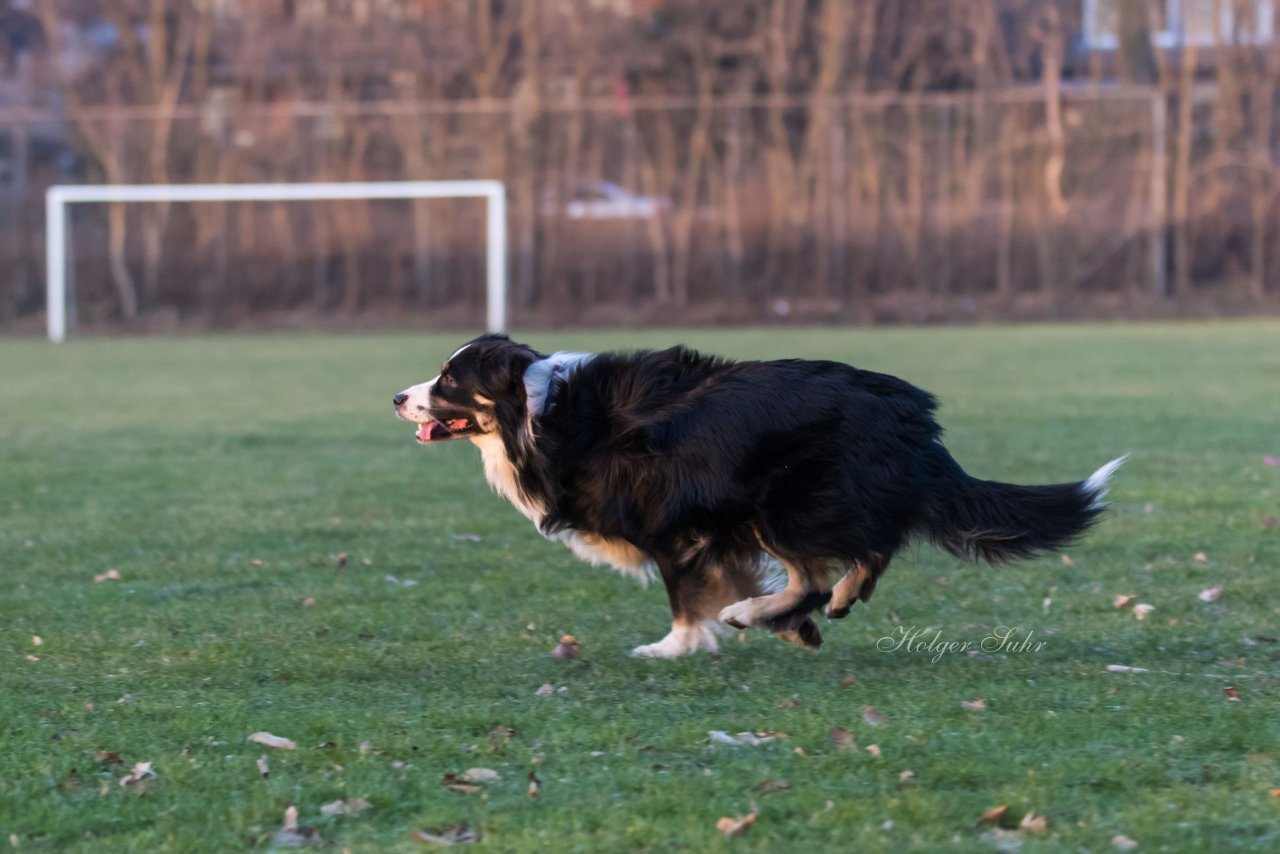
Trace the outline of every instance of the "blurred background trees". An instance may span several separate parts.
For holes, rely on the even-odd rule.
[[[1256,310],[1280,303],[1277,100],[1280,68],[1273,0],[496,0],[0,0],[0,324],[35,324],[43,305],[43,191],[50,183],[150,183],[497,178],[508,184],[512,313],[518,323],[755,322],[771,319],[887,321],[1214,313]],[[472,201],[129,205],[75,211],[76,298],[83,322],[153,327],[303,322],[353,324],[478,322],[483,294],[483,211]]]

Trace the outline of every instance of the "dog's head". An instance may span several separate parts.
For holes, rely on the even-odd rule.
[[[516,424],[523,420],[526,396],[524,377],[529,366],[542,357],[533,348],[513,342],[503,335],[487,335],[475,339],[457,350],[446,360],[435,378],[408,388],[392,397],[397,417],[418,424],[416,436],[419,443],[425,444],[460,438],[473,438],[497,432],[502,424]]]

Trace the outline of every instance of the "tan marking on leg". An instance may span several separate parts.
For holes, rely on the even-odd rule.
[[[796,628],[775,632],[775,636],[786,642],[802,646],[816,653],[821,646],[823,641],[820,630],[811,618],[807,619]]]
[[[863,563],[859,562],[834,585],[831,598],[826,610],[826,615],[832,619],[840,619],[848,615],[854,602],[859,599],[864,586],[869,580],[873,580],[873,576],[870,570]]]

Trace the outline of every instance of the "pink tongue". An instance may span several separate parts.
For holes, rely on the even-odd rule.
[[[431,428],[437,422],[430,422],[430,421],[420,425],[416,434],[416,438],[421,442],[427,442],[431,441]]]

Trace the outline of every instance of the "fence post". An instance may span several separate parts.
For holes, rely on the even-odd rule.
[[[1163,301],[1169,297],[1167,274],[1167,126],[1166,103],[1164,93],[1157,87],[1154,91],[1152,99],[1151,214],[1150,241],[1150,260],[1152,292],[1156,299]]]

